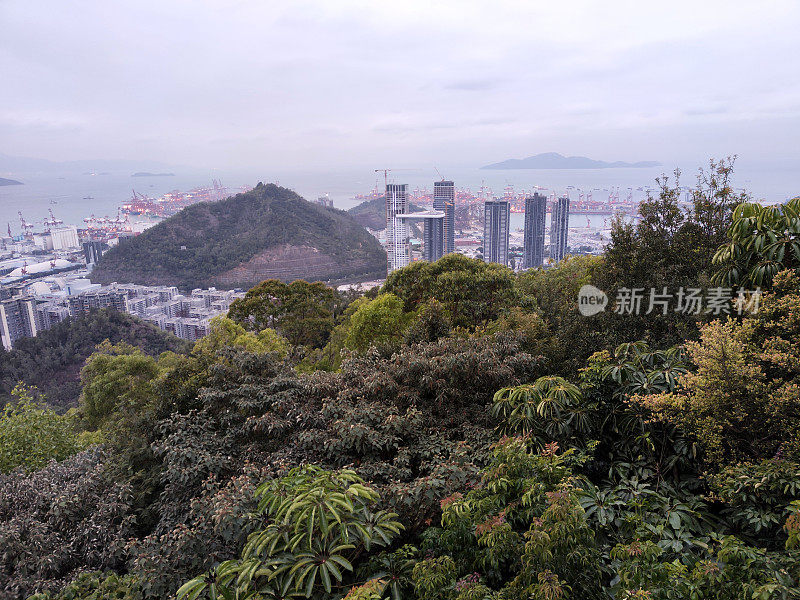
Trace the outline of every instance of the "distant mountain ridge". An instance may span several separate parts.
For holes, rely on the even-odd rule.
[[[483,169],[505,169],[509,170],[516,169],[596,169],[619,168],[644,168],[661,166],[661,163],[653,161],[642,161],[631,163],[621,161],[609,162],[596,160],[585,157],[574,156],[566,157],[560,154],[551,152],[552,153],[544,153],[522,159],[510,159],[481,167]]]
[[[23,185],[23,183],[19,181],[12,179],[0,178],[0,186],[2,186]]]
[[[186,208],[135,237],[121,240],[118,246],[109,250],[96,265],[91,280],[106,284],[114,281],[156,285],[175,285],[184,290],[200,287],[249,288],[266,279],[274,278],[289,282],[298,279],[333,283],[363,281],[380,278],[386,274],[386,254],[377,240],[344,211],[320,206],[307,201],[292,191],[272,184],[260,184],[254,189],[219,202],[200,203]]]

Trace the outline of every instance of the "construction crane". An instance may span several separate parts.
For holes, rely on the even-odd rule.
[[[389,168],[385,169],[374,169],[374,172],[378,173],[383,171],[385,180],[385,186],[388,186],[388,174],[389,172],[400,171],[408,171],[417,170],[415,169],[400,169]]]
[[[212,186],[214,191],[214,195],[216,200],[223,200],[226,194],[226,189],[219,180],[213,178],[212,182]]]
[[[52,228],[57,226],[63,224],[63,221],[59,219],[56,219],[53,213],[52,209],[48,209],[50,217],[49,219],[46,218],[43,222],[48,232],[52,230]]]
[[[20,210],[18,213],[20,220],[22,229],[25,236],[29,236],[31,233],[34,226],[33,224],[26,222]]]

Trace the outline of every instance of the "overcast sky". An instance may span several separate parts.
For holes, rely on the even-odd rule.
[[[800,0],[542,1],[445,2],[385,1],[218,1],[0,0],[0,153],[62,160],[89,158],[144,158],[200,167],[338,167],[416,164],[471,165],[551,151],[609,160],[705,161],[707,157],[737,153],[747,160],[800,159]]]

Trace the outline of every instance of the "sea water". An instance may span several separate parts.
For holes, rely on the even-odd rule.
[[[120,205],[131,198],[133,191],[155,198],[173,190],[184,191],[201,186],[210,186],[213,179],[219,179],[231,194],[255,185],[258,181],[278,183],[295,191],[311,201],[327,193],[337,208],[347,209],[361,202],[354,197],[384,186],[384,174],[366,166],[328,171],[272,169],[265,166],[262,172],[228,172],[217,170],[176,171],[175,176],[133,177],[128,173],[90,174],[86,173],[38,174],[1,174],[23,181],[25,185],[0,187],[0,231],[5,232],[7,222],[15,234],[20,231],[19,211],[27,221],[40,227],[51,209],[57,219],[80,227],[90,215],[115,217]],[[672,167],[624,169],[514,170],[483,170],[476,167],[439,168],[439,172],[432,167],[412,168],[389,173],[389,182],[408,184],[411,191],[416,188],[432,190],[434,181],[443,178],[453,180],[458,189],[467,189],[477,195],[482,188],[493,196],[502,197],[508,186],[516,192],[568,193],[576,200],[580,189],[585,194],[591,191],[594,200],[606,201],[611,189],[618,189],[620,200],[625,200],[630,192],[636,202],[657,188],[656,178],[665,173],[672,177]],[[733,187],[738,190],[747,189],[757,201],[780,202],[800,194],[800,169],[791,164],[759,166],[744,163],[736,165]],[[697,165],[683,169],[681,184],[688,189],[696,184]]]

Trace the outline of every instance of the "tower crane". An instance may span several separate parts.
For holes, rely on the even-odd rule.
[[[388,168],[384,169],[374,169],[374,172],[378,173],[383,171],[385,180],[385,185],[388,185],[388,174],[389,172],[400,171],[411,171],[416,169],[403,169]]]
[[[26,222],[20,210],[18,213],[20,220],[22,229],[25,236],[29,236],[34,226],[33,224]]]
[[[64,223],[61,219],[56,219],[53,213],[52,209],[48,209],[49,211],[50,218],[43,221],[43,222],[49,232],[53,227]]]

